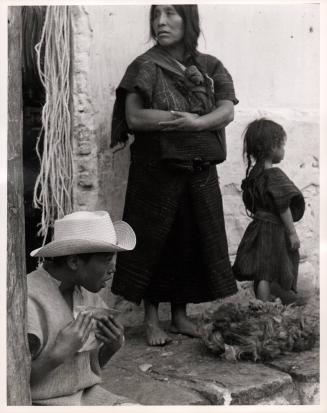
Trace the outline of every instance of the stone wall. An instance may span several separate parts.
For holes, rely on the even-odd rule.
[[[114,153],[110,148],[111,118],[116,88],[130,60],[148,47],[143,29],[146,25],[146,15],[143,7],[127,6],[72,6],[74,55],[73,62],[73,130],[75,149],[75,157],[76,177],[74,191],[74,201],[75,209],[108,209],[115,220],[121,218],[128,175],[129,153],[128,148]],[[130,29],[135,24],[135,36],[125,33],[125,29]],[[129,40],[138,38],[138,43]],[[143,21],[139,20],[143,14]]]
[[[218,168],[223,196],[228,237],[231,257],[233,262],[238,243],[249,221],[241,201],[240,184],[245,172],[242,156],[242,132],[249,121],[261,116],[272,118],[283,125],[288,135],[285,159],[281,165],[284,170],[303,192],[307,207],[304,218],[296,225],[301,239],[301,258],[299,287],[313,291],[319,287],[319,4],[279,4],[213,5],[199,6],[203,34],[200,38],[199,50],[218,56],[233,76],[239,104],[235,109],[235,121],[227,128],[228,160]],[[73,82],[73,119],[75,174],[74,201],[75,209],[108,209],[115,220],[121,218],[128,175],[129,152],[128,148],[113,154],[109,147],[110,143],[111,116],[116,87],[131,60],[151,46],[149,39],[148,14],[149,6],[131,5],[109,5],[105,6],[72,6],[74,35]],[[107,292],[109,302],[118,306],[117,299]]]

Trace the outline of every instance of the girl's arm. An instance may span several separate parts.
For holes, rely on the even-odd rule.
[[[294,224],[290,208],[287,208],[285,212],[279,214],[284,225],[290,242],[291,250],[296,250],[300,248],[300,241],[297,234]]]
[[[226,126],[233,121],[234,117],[234,106],[233,102],[226,100],[221,100],[216,103],[216,108],[211,112],[205,115],[200,116],[186,112],[171,111],[175,119],[170,121],[161,121],[159,125],[163,126],[165,131],[177,130],[190,131],[197,131],[214,130],[222,128]]]

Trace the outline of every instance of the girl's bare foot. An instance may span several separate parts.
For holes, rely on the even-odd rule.
[[[145,326],[146,337],[148,345],[153,346],[163,346],[167,344],[172,341],[172,340],[162,328],[158,325],[146,323]]]
[[[270,282],[265,280],[261,280],[257,282],[255,286],[255,294],[257,299],[264,301],[264,302],[269,301],[270,293]]]

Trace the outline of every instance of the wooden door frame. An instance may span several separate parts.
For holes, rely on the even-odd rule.
[[[23,137],[22,74],[22,6],[8,6],[8,13],[8,142],[7,151],[8,159],[7,182],[7,405],[30,405],[31,401],[29,381],[30,373],[30,354],[28,349],[26,323],[27,315],[27,293],[25,259],[25,235],[23,169],[23,159],[22,155]]]

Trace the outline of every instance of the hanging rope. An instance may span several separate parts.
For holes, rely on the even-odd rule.
[[[45,20],[40,41],[35,47],[37,55],[38,72],[45,90],[46,100],[42,112],[42,130],[38,138],[36,150],[41,163],[40,172],[35,183],[33,204],[37,208],[42,208],[42,216],[38,235],[43,236],[43,243],[45,243],[48,233],[55,220],[72,211],[73,164],[71,134],[71,120],[69,108],[70,92],[70,32],[71,28],[70,19],[70,11],[68,6],[48,6],[46,11]]]

